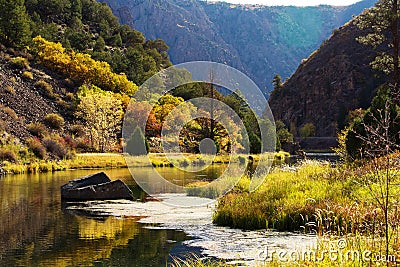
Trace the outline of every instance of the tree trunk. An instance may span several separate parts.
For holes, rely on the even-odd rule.
[[[391,0],[393,1],[392,10],[392,21],[391,30],[393,37],[392,43],[393,47],[393,62],[394,66],[393,75],[393,84],[392,93],[396,102],[399,104],[400,97],[399,84],[399,78],[400,73],[399,68],[399,28],[398,7],[398,0]]]

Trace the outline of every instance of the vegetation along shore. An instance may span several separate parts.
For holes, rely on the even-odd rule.
[[[125,156],[129,156],[132,164],[138,167],[147,166],[147,156],[153,166],[169,168],[175,166],[189,168],[193,165],[204,165],[208,161],[223,165],[231,162],[230,155],[235,154],[233,161],[243,165],[251,161],[245,174],[238,183],[230,192],[218,199],[213,217],[213,224],[246,230],[266,229],[312,234],[318,237],[318,245],[310,249],[315,257],[299,258],[294,261],[301,266],[396,266],[400,261],[400,212],[399,208],[400,198],[400,13],[398,0],[380,0],[331,34],[322,46],[301,62],[297,71],[285,81],[278,73],[273,78],[269,102],[276,121],[262,112],[257,116],[239,90],[232,92],[204,82],[194,82],[188,70],[174,69],[168,54],[169,46],[161,39],[148,39],[140,32],[120,22],[107,4],[92,0],[20,0],[10,1],[0,0],[0,146],[0,179],[6,174],[51,172],[73,169],[126,168]],[[274,163],[262,186],[249,193],[252,172],[266,146],[263,136],[271,137],[274,144],[269,153],[274,153]],[[315,151],[327,149],[341,157],[335,164],[323,161],[301,160],[294,164],[285,164],[290,153],[305,156],[302,145]],[[228,107],[243,124],[237,124],[234,116],[226,116],[212,104],[210,110],[188,101],[195,98],[211,98]],[[172,266],[225,266],[226,262],[190,256],[185,260],[175,259]],[[150,87],[161,88],[162,94],[144,90],[137,94],[139,87],[152,76],[170,67],[175,70],[172,77],[159,76]],[[195,187],[210,182],[205,179],[189,185],[188,194],[212,198],[216,192]],[[175,142],[186,158],[166,157],[163,148]],[[292,262],[273,257],[268,261],[255,262],[261,266],[292,266]],[[261,12],[262,7],[233,6],[227,10],[241,8],[241,12]],[[325,255],[327,250],[339,251],[345,258],[336,259]],[[211,148],[201,149],[204,139],[212,142]],[[172,80],[183,85],[168,91]],[[267,35],[255,40],[262,45]],[[273,61],[284,62],[288,59],[276,57]],[[350,260],[346,255],[359,253]],[[123,136],[122,128],[128,132],[130,136]],[[201,4],[209,9],[208,1]],[[187,27],[177,24],[182,31]]]

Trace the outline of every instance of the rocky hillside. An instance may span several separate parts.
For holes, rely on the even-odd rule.
[[[44,123],[43,119],[49,114],[58,114],[65,119],[64,128],[67,132],[73,122],[72,109],[71,110],[72,99],[69,93],[71,89],[68,81],[34,63],[25,61],[25,64],[15,63],[20,58],[16,55],[12,54],[13,50],[7,51],[4,47],[0,47],[0,121],[4,130],[10,134],[22,140],[34,136],[28,129],[27,125],[34,123]],[[47,85],[46,89],[40,86],[41,83]]]
[[[369,107],[373,96],[377,87],[385,82],[386,77],[379,73],[373,72],[369,64],[376,54],[372,48],[358,43],[355,38],[363,34],[353,23],[349,23],[339,29],[314,53],[308,59],[303,61],[296,71],[284,85],[282,89],[273,91],[269,100],[270,106],[277,120],[281,120],[295,132],[299,135],[299,129],[308,123],[313,123],[316,127],[316,137],[335,137],[339,129],[343,128],[346,116],[350,110]]]
[[[144,33],[147,38],[162,38],[170,48],[169,53],[174,64],[194,60],[210,60],[225,63],[237,68],[250,76],[266,93],[272,89],[271,82],[274,75],[278,73],[283,77],[289,77],[295,70],[303,58],[307,58],[311,52],[318,48],[323,41],[331,35],[332,30],[342,25],[351,19],[353,15],[359,14],[363,9],[374,4],[375,0],[365,0],[349,7],[333,7],[329,6],[309,7],[266,7],[246,5],[232,5],[227,3],[193,0],[105,0],[123,23],[127,24]]]

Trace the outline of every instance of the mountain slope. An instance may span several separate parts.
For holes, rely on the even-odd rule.
[[[363,45],[356,41],[356,37],[364,34],[352,22],[341,28],[314,53],[302,63],[293,75],[284,84],[282,89],[273,91],[270,96],[269,103],[276,120],[282,120],[287,126],[291,125],[292,131],[299,133],[299,129],[307,123],[313,123],[316,127],[316,137],[334,137],[344,125],[346,116],[350,110],[369,107],[376,88],[385,82],[388,77],[373,72],[369,64],[376,54],[372,47]]]
[[[170,48],[169,53],[175,64],[195,60],[205,60],[213,58],[217,61],[221,62],[225,62],[233,67],[242,68],[238,54],[234,47],[225,42],[223,38],[219,35],[218,30],[207,14],[202,3],[194,0],[185,1],[145,0],[147,1],[135,0],[108,0],[107,2],[114,12],[120,19],[122,23],[127,24],[140,31],[148,38],[160,38],[164,40]]]
[[[250,76],[266,93],[272,89],[271,82],[273,77],[277,72],[283,77],[289,77],[294,71],[302,59],[307,57],[313,51],[331,34],[332,30],[342,25],[365,8],[373,5],[375,1],[371,0],[365,0],[352,6],[342,7],[321,6],[317,7],[266,7],[247,5],[234,5],[218,2],[210,2],[194,0],[105,0],[120,19],[122,23],[128,24],[144,33],[147,38],[162,38],[170,48],[169,53],[174,64],[195,60],[209,60],[225,63],[239,69]]]

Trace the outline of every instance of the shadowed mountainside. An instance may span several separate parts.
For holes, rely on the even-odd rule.
[[[268,93],[272,89],[271,82],[274,75],[278,73],[283,77],[289,77],[294,71],[303,58],[307,58],[310,53],[319,47],[322,42],[331,35],[332,30],[344,24],[364,9],[373,5],[375,0],[365,0],[353,5],[345,7],[320,6],[316,7],[267,7],[252,5],[235,5],[219,2],[212,2],[193,0],[105,0],[123,23],[127,24],[144,33],[147,38],[162,38],[170,48],[169,53],[174,64],[196,60],[208,60],[225,63],[240,70],[249,75],[264,92]]]
[[[276,120],[281,120],[295,132],[299,135],[299,129],[307,123],[313,123],[316,127],[316,137],[335,137],[339,129],[344,127],[346,116],[350,110],[369,107],[377,87],[385,82],[387,77],[373,71],[369,65],[376,54],[372,47],[363,45],[356,41],[356,37],[364,34],[353,23],[349,23],[342,27],[314,53],[308,59],[303,61],[296,71],[284,84],[282,89],[273,91],[270,96],[269,103]]]

